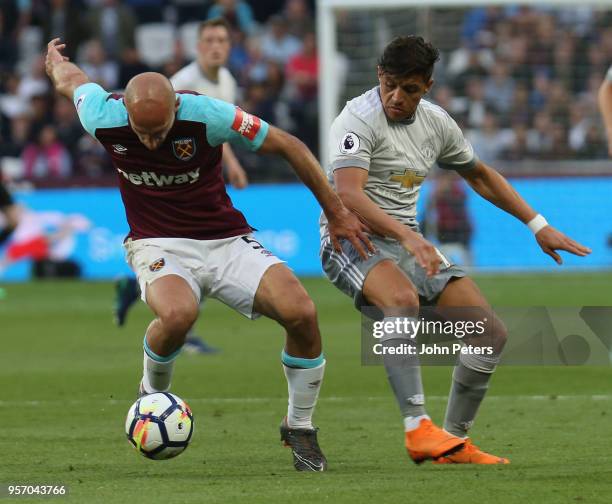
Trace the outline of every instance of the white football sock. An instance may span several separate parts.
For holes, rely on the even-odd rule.
[[[308,429],[312,429],[312,416],[318,397],[324,373],[325,365],[325,359],[321,364],[316,367],[306,369],[289,367],[283,363],[283,368],[288,384],[289,401],[288,405],[287,422],[289,427],[293,428]]]
[[[417,416],[409,416],[404,418],[404,426],[405,432],[411,431],[417,429],[420,425],[420,421],[423,419],[430,419],[429,415],[421,415]]]
[[[143,374],[142,385],[146,393],[161,392],[165,392],[169,390],[175,362],[176,358],[180,353],[180,348],[169,356],[165,357],[160,356],[154,353],[149,347],[145,335],[144,344],[144,351]]]

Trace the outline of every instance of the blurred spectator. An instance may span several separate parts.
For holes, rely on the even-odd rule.
[[[27,73],[23,75],[19,83],[18,94],[23,98],[29,100],[32,96],[45,94],[50,92],[50,88],[49,81],[46,75],[45,68],[44,56],[40,55],[31,62],[30,67]]]
[[[513,35],[507,42],[507,49],[504,53],[504,57],[507,61],[511,68],[512,77],[519,83],[520,83],[530,86],[533,78],[533,72],[528,63],[528,55],[529,41],[527,36],[519,36]]]
[[[519,161],[532,158],[532,154],[529,149],[528,140],[528,129],[524,122],[518,122],[512,129],[512,137],[509,144],[505,147],[501,153],[500,158],[509,161]]]
[[[431,196],[427,204],[428,208],[426,226],[427,235],[433,235],[441,251],[451,262],[469,266],[472,262],[470,250],[470,243],[472,232],[472,226],[467,209],[467,195],[464,182],[452,171],[439,170],[433,180],[434,185]]]
[[[32,121],[37,127],[52,122],[52,111],[51,107],[52,97],[47,94],[38,94],[31,97],[30,102],[30,112],[29,116]]]
[[[433,101],[438,105],[448,112],[456,119],[459,119],[455,116],[463,116],[467,109],[468,104],[466,99],[463,97],[456,97],[451,87],[446,85],[436,85],[433,89]]]
[[[43,41],[47,42],[55,38],[61,38],[66,45],[65,53],[71,60],[75,60],[78,47],[87,35],[83,23],[77,21],[84,7],[80,1],[74,0],[49,0],[49,11],[46,15],[42,17]]]
[[[27,145],[22,153],[22,157],[24,165],[24,176],[29,179],[52,178],[67,178],[71,173],[71,160],[67,149],[58,139],[54,127],[50,125],[43,126],[37,135],[36,141]]]
[[[261,47],[264,57],[271,61],[285,65],[290,58],[301,50],[302,44],[300,40],[288,32],[288,28],[286,22],[283,17],[276,15],[269,18],[266,30],[262,38]]]
[[[214,4],[209,9],[207,17],[209,19],[223,17],[229,22],[231,26],[239,29],[248,35],[252,35],[255,31],[256,25],[253,15],[253,12],[249,4],[243,0],[216,0]]]
[[[269,76],[269,62],[264,57],[261,47],[261,40],[255,36],[247,40],[246,48],[247,58],[247,64],[244,66],[240,75],[240,81],[245,82],[263,82],[268,80]]]
[[[569,95],[567,90],[561,82],[553,81],[550,87],[546,108],[555,123],[567,124],[569,117]]]
[[[131,78],[140,73],[146,72],[151,70],[146,64],[141,61],[137,50],[132,47],[128,47],[122,52],[118,75],[118,88],[123,89]]]
[[[99,142],[88,134],[84,134],[80,139],[77,145],[76,163],[79,174],[94,180],[113,173],[112,166],[108,154]]]
[[[550,116],[547,112],[541,111],[534,116],[533,127],[528,133],[528,148],[532,151],[538,153],[548,152],[552,147],[552,138],[551,134],[552,124],[552,120]]]
[[[559,160],[561,161],[573,158],[569,145],[569,141],[567,128],[565,124],[554,121],[552,125],[550,136],[551,140],[550,150],[541,152],[541,158],[551,160]]]
[[[236,29],[231,29],[230,35],[231,37],[231,49],[227,64],[229,71],[238,78],[239,84],[242,80],[242,77],[244,73],[243,70],[249,62],[249,56],[246,45],[247,38],[244,33]]]
[[[17,116],[27,114],[29,111],[29,99],[19,94],[20,80],[16,74],[8,74],[4,83],[4,88],[3,93],[0,97],[0,113],[10,119]]]
[[[576,92],[579,90],[579,82],[576,77],[575,66],[575,41],[571,33],[566,32],[559,40],[554,50],[554,59],[552,68],[554,80],[562,84],[567,89]]]
[[[14,34],[10,32],[6,17],[8,13],[1,9],[0,12],[0,72],[6,72],[11,70],[15,65],[18,55],[17,46]]]
[[[287,29],[288,33],[301,39],[309,32],[314,32],[314,21],[306,0],[286,0],[283,11],[283,15],[286,21]]]
[[[108,59],[103,46],[99,40],[94,39],[89,41],[86,45],[85,52],[85,60],[81,65],[82,70],[87,74],[91,81],[100,84],[104,89],[111,90],[116,89],[119,78],[119,65],[113,60]]]
[[[500,129],[495,114],[491,111],[487,111],[484,116],[482,124],[479,129],[473,129],[469,130],[467,136],[479,158],[486,163],[491,163],[497,160],[501,159],[501,153],[506,150],[512,144],[513,136],[511,131],[507,129]]]
[[[583,145],[578,150],[578,158],[589,159],[605,158],[608,154],[608,148],[606,138],[599,124],[598,124],[593,121],[588,123],[588,125]]]
[[[484,84],[481,79],[474,77],[467,82],[466,93],[468,100],[468,107],[466,112],[468,127],[479,127],[483,124],[486,111],[486,106]]]
[[[505,127],[507,125],[506,118],[509,123],[527,125],[531,123],[532,117],[532,112],[529,103],[529,98],[530,98],[528,85],[522,81],[517,81],[512,102],[509,112],[502,117],[502,123]]]
[[[278,123],[275,117],[276,98],[266,82],[256,82],[251,84],[247,87],[245,96],[242,102],[242,105],[244,109],[270,123],[274,124]]]
[[[466,91],[468,81],[475,79],[482,79],[488,75],[487,64],[486,62],[489,58],[482,57],[480,52],[465,47],[457,51],[462,51],[462,54],[457,54],[456,50],[451,56],[451,61],[449,67],[449,75],[453,88],[458,94],[463,95]],[[461,60],[461,62],[453,61],[454,58]]]
[[[100,40],[107,55],[111,58],[117,58],[126,48],[135,47],[134,33],[136,24],[135,18],[130,8],[116,0],[101,0],[101,2],[89,12],[88,32],[92,38]]]
[[[163,22],[163,8],[165,5],[165,0],[124,0],[124,3],[130,7],[136,18],[138,24]]]
[[[535,67],[540,67],[551,68],[553,61],[553,55],[557,42],[556,25],[553,16],[546,14],[541,14],[536,17],[536,21],[535,32],[532,32],[531,45],[529,49],[529,64]]]
[[[535,111],[541,110],[545,105],[548,97],[550,93],[551,83],[550,79],[546,71],[539,71],[535,76],[532,89],[530,93],[529,102],[530,107]]]
[[[515,85],[514,81],[510,76],[509,68],[503,61],[497,61],[491,69],[490,75],[485,79],[484,88],[484,94],[487,104],[499,113],[505,114],[510,111],[513,103]]]
[[[68,149],[72,157],[76,154],[78,142],[84,133],[80,123],[74,106],[72,102],[62,97],[58,97],[55,102],[53,113],[53,125],[55,126],[58,140]]]
[[[31,124],[30,118],[26,115],[19,115],[12,118],[10,125],[9,134],[10,142],[0,142],[0,155],[11,157],[20,157],[22,152],[26,145],[30,136]]]
[[[176,17],[177,24],[180,25],[191,22],[206,19],[208,8],[208,2],[200,0],[170,0],[170,3],[174,9]]]
[[[317,129],[318,119],[317,96],[319,71],[315,36],[314,32],[309,32],[304,37],[302,50],[289,58],[285,72],[288,91],[290,112],[295,123],[299,125],[299,131],[295,132],[308,146],[314,152],[318,152],[318,134]]]

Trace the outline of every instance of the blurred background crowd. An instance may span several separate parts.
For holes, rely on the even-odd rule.
[[[170,77],[196,57],[197,27],[203,19],[224,16],[232,26],[232,49],[227,66],[239,83],[239,106],[297,135],[314,151],[318,150],[317,86],[318,74],[313,0],[270,0],[266,1],[224,0],[0,0],[0,157],[5,178],[30,182],[38,187],[114,184],[115,174],[102,147],[83,131],[71,103],[54,95],[44,71],[43,53],[46,41],[58,36],[67,42],[67,54],[94,80],[109,90],[121,90],[134,74],[153,69]],[[442,49],[443,59],[436,72],[432,99],[448,110],[464,129],[479,155],[486,161],[605,159],[607,155],[605,137],[596,106],[596,93],[612,58],[612,20],[609,13],[583,8],[546,10],[527,7],[462,9],[452,38],[459,42],[448,47],[422,32]],[[254,182],[294,180],[290,170],[266,158],[236,152]],[[359,36],[349,12],[337,16],[349,29],[338,31],[340,52],[347,36]],[[375,67],[369,62],[368,77],[355,95],[375,84]],[[341,66],[325,70],[326,78],[341,78]],[[350,66],[360,63],[349,54],[345,79],[351,80]],[[349,84],[342,89],[354,91]]]

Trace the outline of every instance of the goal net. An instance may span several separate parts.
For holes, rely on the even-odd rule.
[[[602,220],[595,215],[606,215],[612,208],[609,198],[598,192],[612,190],[612,173],[605,132],[597,104],[597,92],[612,61],[612,0],[551,0],[517,3],[500,0],[318,0],[317,23],[320,66],[320,143],[322,164],[328,163],[327,137],[331,123],[348,100],[377,85],[376,65],[384,47],[395,36],[412,34],[422,36],[440,50],[441,58],[435,67],[433,87],[427,98],[447,110],[458,123],[481,159],[503,172],[538,210],[550,207],[549,214],[567,233],[567,211],[570,206],[575,218],[583,222],[577,232],[592,248],[599,247],[598,259],[572,263],[577,266],[611,267],[612,263],[612,230],[583,224],[587,219]],[[477,200],[467,202],[475,221],[475,265],[487,268],[514,267],[520,269],[544,266],[537,258],[520,261],[507,256],[513,245],[508,240],[518,233],[511,219],[487,219]],[[493,233],[500,242],[478,244],[485,231]],[[537,189],[537,181],[546,178],[546,191]],[[424,200],[429,189],[424,186]]]
[[[612,0],[579,3],[563,0],[519,4],[499,1],[481,2],[477,0],[453,1],[365,0],[320,0],[318,12],[319,48],[322,68],[320,118],[322,141],[331,122],[347,100],[376,85],[376,63],[385,45],[396,35],[417,34],[432,42],[442,53],[434,75],[436,83],[429,98],[446,108],[475,138],[483,128],[488,134],[483,146],[491,136],[497,139],[481,156],[490,160],[519,161],[526,158],[545,161],[570,159],[606,159],[605,139],[596,105],[597,90],[612,59]]]

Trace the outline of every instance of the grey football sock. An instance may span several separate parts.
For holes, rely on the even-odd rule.
[[[444,429],[455,436],[466,437],[468,431],[471,427],[473,423],[480,405],[487,391],[492,372],[485,373],[468,368],[463,363],[459,362],[455,368],[453,374],[453,379],[449,396],[444,424]]]
[[[421,376],[421,371],[417,355],[385,355],[383,359],[389,382],[394,393],[403,417],[425,415],[424,400],[424,394]],[[387,334],[383,339],[384,346],[391,346],[398,347],[403,344],[415,347],[415,340],[408,338],[404,335],[398,334]],[[389,317],[384,320],[393,320],[393,317]]]

